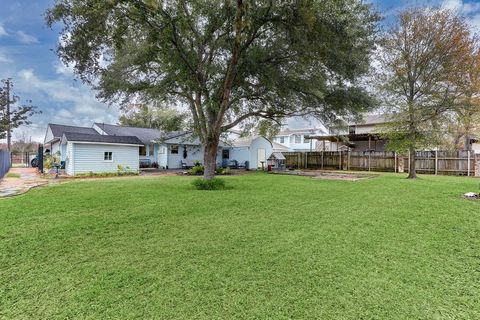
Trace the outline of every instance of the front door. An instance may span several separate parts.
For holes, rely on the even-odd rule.
[[[258,149],[257,150],[257,166],[258,168],[262,168],[262,161],[263,163],[263,167],[265,167],[266,163],[266,153],[265,149],[261,148],[260,148]]]

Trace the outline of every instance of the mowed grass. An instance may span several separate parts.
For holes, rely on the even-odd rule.
[[[480,202],[465,200],[460,196],[465,192],[478,190],[480,179],[425,176],[416,181],[405,180],[404,175],[384,174],[376,178],[354,182],[318,180],[305,177],[251,174],[225,178],[229,189],[220,191],[196,191],[187,177],[128,178],[80,181],[32,190],[25,195],[0,201],[0,318],[46,319],[65,318],[98,319],[314,319],[480,319]]]

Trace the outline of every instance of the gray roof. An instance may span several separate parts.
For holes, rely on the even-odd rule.
[[[106,143],[121,144],[139,145],[143,145],[142,141],[141,141],[135,136],[118,136],[110,135],[90,134],[76,133],[70,132],[66,132],[62,135],[67,141],[80,142]]]
[[[51,129],[52,133],[55,138],[61,138],[65,132],[81,133],[86,134],[98,134],[97,131],[92,128],[84,127],[74,126],[55,124],[48,124],[48,125]]]
[[[157,129],[150,128],[132,127],[99,123],[95,123],[95,125],[104,131],[107,135],[116,136],[134,136],[138,138],[144,144],[148,144],[153,141],[157,141],[161,139],[168,139],[186,134],[186,132],[180,131],[169,132],[167,133]]]

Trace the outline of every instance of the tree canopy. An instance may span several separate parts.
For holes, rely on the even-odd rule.
[[[167,109],[143,104],[137,104],[135,105],[131,105],[124,109],[122,114],[119,118],[119,123],[122,125],[139,127],[154,128],[167,132],[184,130],[186,127],[186,114],[180,112],[172,108]]]
[[[72,0],[57,0],[52,8],[47,11],[46,18],[50,26],[57,22],[64,23],[57,52],[64,62],[73,65],[77,74],[97,89],[101,99],[123,103],[156,101],[182,103],[188,105],[195,132],[205,146],[205,178],[213,177],[215,157],[220,135],[227,130],[255,119],[262,118],[276,121],[290,115],[312,115],[327,123],[340,117],[363,111],[372,106],[372,101],[358,80],[368,71],[370,55],[374,47],[376,26],[379,19],[369,5],[360,0],[286,1],[262,0],[180,0],[162,1],[118,0],[104,1],[88,0],[80,2]]]
[[[388,147],[398,151],[409,151],[410,157],[409,178],[416,178],[415,166],[416,150],[436,146],[445,131],[445,124],[452,111],[464,99],[467,88],[473,88],[468,83],[467,77],[474,47],[468,25],[455,12],[441,9],[412,8],[399,13],[398,22],[384,37],[380,51],[380,71],[378,79],[380,83],[380,91],[388,108],[390,116],[389,122],[385,129],[385,134],[388,140]]]
[[[26,100],[26,104],[19,104],[20,98],[16,95],[12,94],[13,90],[13,84],[10,78],[1,80],[2,86],[0,89],[0,139],[7,138],[7,146],[10,151],[11,147],[12,130],[23,125],[27,125],[31,123],[30,117],[35,114],[40,113],[35,106],[32,105],[30,100]]]

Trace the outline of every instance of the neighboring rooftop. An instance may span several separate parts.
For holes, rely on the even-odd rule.
[[[70,132],[66,132],[62,135],[67,141],[82,142],[90,142],[105,143],[124,144],[139,145],[143,145],[142,141],[141,141],[135,136],[126,136],[110,135],[90,134],[76,133]]]
[[[161,139],[168,139],[182,135],[187,132],[179,131],[170,132],[166,133],[158,129],[149,128],[131,127],[118,125],[114,125],[101,123],[95,123],[96,126],[102,130],[108,135],[117,136],[134,136],[144,143],[142,144],[148,144],[154,141],[157,141]]]
[[[47,125],[50,127],[50,128],[55,139],[56,138],[61,138],[65,132],[70,132],[88,134],[98,134],[96,130],[92,128],[86,127],[73,126],[56,124],[51,123]]]

